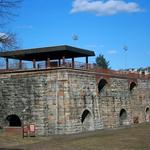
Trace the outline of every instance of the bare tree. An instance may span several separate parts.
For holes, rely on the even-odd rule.
[[[22,1],[23,0],[0,0],[0,49],[1,51],[8,50],[16,49],[17,48],[16,44],[17,46],[16,34],[14,33],[9,32],[4,32],[3,30],[5,29],[5,31],[6,31],[6,24],[15,16],[16,16],[15,10],[17,10],[15,9],[19,7],[19,6]]]
[[[17,14],[13,11],[18,7],[22,0],[0,0],[0,14],[1,24],[2,24],[5,22],[1,20],[3,19],[4,20],[12,18],[12,16],[15,16]]]
[[[5,50],[9,50],[12,49],[10,50],[17,49],[18,48],[17,44],[16,35],[15,33],[0,33],[0,45],[1,51]]]

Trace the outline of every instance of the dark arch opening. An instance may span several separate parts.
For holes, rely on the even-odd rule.
[[[130,91],[131,91],[135,88],[136,84],[137,83],[133,82],[130,84]]]
[[[103,88],[104,88],[107,83],[108,82],[104,79],[101,79],[98,85],[98,88],[99,94]]]
[[[149,114],[150,112],[150,108],[148,106],[146,109],[146,113]]]
[[[21,122],[20,118],[16,115],[9,115],[9,117],[8,115],[6,119],[9,123],[9,126],[12,127],[20,127],[21,126]]]
[[[121,109],[119,116],[120,120],[120,125],[124,125],[125,123],[126,118],[127,120],[127,113],[125,109]]]
[[[148,106],[145,111],[146,113],[146,122],[150,122],[150,108]]]
[[[85,110],[82,115],[81,118],[81,122],[83,123],[85,119],[90,113],[88,110]]]

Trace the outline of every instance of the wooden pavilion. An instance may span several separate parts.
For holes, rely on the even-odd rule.
[[[56,60],[58,61],[59,66],[61,66],[61,60],[63,65],[64,63],[65,65],[65,59],[71,59],[71,64],[72,68],[74,68],[75,58],[84,57],[85,57],[85,64],[88,64],[88,57],[92,56],[96,56],[95,55],[94,51],[78,48],[66,45],[62,45],[60,46],[46,47],[29,49],[12,51],[2,52],[0,52],[0,57],[2,57],[6,59],[6,68],[8,71],[9,67],[9,59],[12,59],[19,60],[19,69],[22,69],[22,61],[32,61],[33,67],[35,70],[36,68],[36,62],[41,61],[45,61],[45,66],[46,68],[50,68],[51,66],[51,61]]]

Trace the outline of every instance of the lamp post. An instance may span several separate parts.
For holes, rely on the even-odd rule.
[[[78,36],[79,35],[73,34],[72,33],[72,37],[73,41],[77,41],[79,39]],[[75,45],[75,44],[74,43],[74,45]]]
[[[126,45],[123,47],[124,51],[125,61],[124,59],[125,63],[124,61],[125,65],[124,63],[125,67],[124,65],[125,69],[127,69],[127,55],[128,47]]]

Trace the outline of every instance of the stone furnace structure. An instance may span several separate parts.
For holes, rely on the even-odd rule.
[[[135,123],[150,122],[150,76],[127,72],[99,69],[94,65],[90,65],[88,62],[88,57],[95,55],[93,51],[86,50],[65,45],[61,46],[49,47],[15,51],[11,52],[1,52],[0,56],[6,59],[6,68],[0,69],[0,126],[5,129],[10,128],[19,128],[25,124],[34,124],[36,127],[36,134],[39,135],[62,134],[66,134],[82,132],[105,128],[113,128],[125,125],[130,125]],[[74,60],[78,57],[85,57],[85,63],[78,63]],[[12,59],[20,60],[12,66],[11,63]]]

